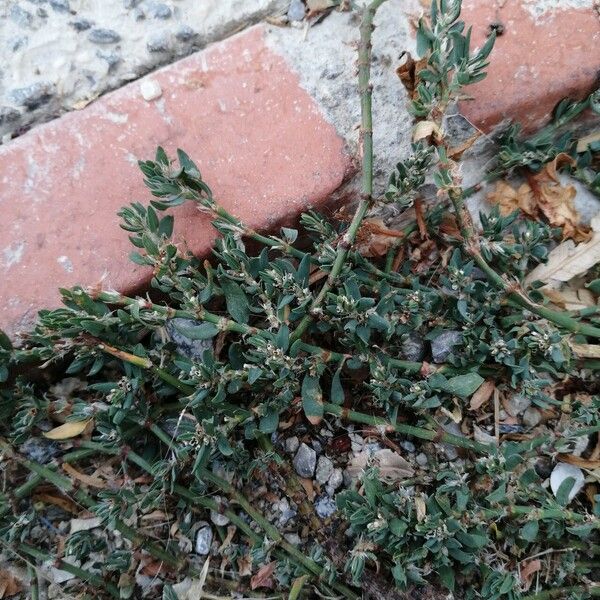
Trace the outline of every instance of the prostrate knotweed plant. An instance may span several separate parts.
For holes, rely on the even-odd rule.
[[[37,325],[15,349],[5,337],[0,337],[1,412],[4,436],[0,442],[5,469],[0,525],[1,545],[13,558],[35,566],[48,561],[105,595],[120,598],[139,597],[140,574],[155,577],[144,594],[176,599],[181,581],[224,592],[255,588],[266,588],[289,597],[403,597],[400,591],[417,585],[449,590],[461,599],[580,598],[600,595],[595,576],[599,551],[597,477],[599,432],[597,362],[572,355],[572,343],[593,346],[600,335],[598,312],[552,309],[543,289],[522,283],[534,266],[544,262],[561,232],[518,212],[502,216],[498,207],[482,217],[478,230],[465,207],[460,167],[444,133],[444,114],[468,85],[483,79],[494,37],[473,53],[457,0],[434,0],[429,21],[421,20],[411,109],[416,118],[413,155],[399,163],[382,198],[373,196],[373,154],[370,74],[372,21],[381,0],[364,9],[359,56],[359,83],[361,103],[362,193],[351,221],[336,221],[311,212],[301,217],[302,230],[283,228],[279,236],[256,233],[220,206],[192,160],[181,150],[175,163],[162,151],[139,165],[154,199],[149,207],[136,203],[121,209],[122,225],[136,248],[131,260],[152,269],[153,298],[134,298],[101,288],[63,290],[65,308],[41,311]],[[422,470],[396,455],[392,479],[372,456],[336,497],[339,513],[313,510],[315,451],[304,443],[291,466],[280,442],[283,430],[297,431],[307,443],[326,430],[342,436],[353,422],[394,448],[418,444],[434,468]],[[173,217],[164,211],[190,200],[213,219],[219,234],[212,262],[192,256],[173,240]],[[554,148],[552,133],[528,141],[509,136],[490,179],[515,168],[540,168],[574,144]],[[527,435],[515,419],[501,439],[499,397],[521,397],[551,424]],[[70,534],[52,524],[58,510],[78,514],[85,509],[117,535],[74,527]],[[269,494],[297,508],[296,525],[302,537],[291,538],[260,499]],[[386,202],[416,212],[416,223],[392,232],[372,216]],[[437,189],[438,206],[425,212],[419,191],[429,176]],[[592,183],[596,147],[589,146],[575,174]],[[561,126],[581,110],[563,106]],[[382,252],[372,240],[383,232],[389,240]],[[555,464],[550,489],[542,466]],[[589,289],[597,293],[597,273],[591,272]],[[583,493],[583,470],[592,476]],[[572,468],[559,480],[557,467]],[[336,461],[348,467],[343,450]],[[598,111],[597,97],[585,102]],[[33,576],[31,598],[39,593]]]

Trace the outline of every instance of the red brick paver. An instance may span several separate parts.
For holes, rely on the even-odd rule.
[[[341,184],[352,165],[335,130],[323,118],[313,99],[299,86],[297,78],[281,57],[264,45],[262,27],[256,27],[148,76],[160,84],[163,96],[148,102],[142,98],[139,81],[104,97],[84,109],[37,128],[0,148],[0,277],[0,326],[11,334],[32,322],[38,309],[59,304],[58,287],[76,284],[94,284],[104,277],[104,286],[128,292],[150,281],[150,270],[129,263],[130,244],[126,233],[118,227],[117,209],[131,201],[149,199],[135,160],[153,157],[156,145],[163,145],[171,156],[180,146],[196,161],[221,204],[256,228],[266,228],[323,201]],[[190,206],[176,208],[176,233],[184,237],[193,251],[201,254],[209,251],[215,233],[207,218]]]
[[[476,126],[488,131],[505,118],[521,122],[528,130],[535,129],[546,122],[556,104],[564,97],[583,97],[600,84],[600,16],[596,8],[578,9],[554,9],[534,18],[526,5],[532,6],[532,0],[464,0],[461,19],[473,27],[473,46],[480,46],[492,24],[502,25],[504,32],[498,38],[492,54],[487,79],[465,90],[475,100],[462,102],[461,110]]]

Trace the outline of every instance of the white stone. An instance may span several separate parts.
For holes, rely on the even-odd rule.
[[[585,478],[582,470],[576,466],[564,463],[558,463],[553,470],[550,476],[550,486],[555,496],[562,483],[568,478],[574,478],[574,483],[568,497],[569,502],[572,501],[584,486]]]
[[[144,100],[148,101],[148,102],[158,98],[162,95],[162,89],[157,80],[151,79],[147,79],[147,78],[142,80],[140,87],[141,94]]]
[[[318,483],[324,484],[328,481],[332,474],[334,469],[332,461],[326,456],[321,456],[318,460],[315,478]]]

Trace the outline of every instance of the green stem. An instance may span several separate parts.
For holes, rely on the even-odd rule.
[[[463,200],[462,191],[457,188],[451,188],[449,193],[463,240],[463,246],[466,253],[472,257],[479,268],[484,272],[491,283],[506,294],[509,299],[515,302],[521,307],[539,316],[548,320],[565,329],[574,333],[579,333],[591,337],[600,338],[600,328],[580,322],[567,315],[533,303],[526,298],[524,294],[516,292],[508,282],[490,266],[480,253],[479,245]]]
[[[349,250],[353,244],[361,224],[372,202],[373,186],[373,137],[372,114],[372,87],[370,81],[373,21],[376,11],[385,0],[375,0],[364,9],[362,21],[360,27],[360,40],[358,56],[359,74],[358,78],[361,103],[361,128],[360,132],[362,144],[362,194],[353,218],[337,247],[336,254],[331,270],[326,280],[318,294],[312,302],[308,312],[301,320],[291,336],[291,343],[300,339],[319,311],[321,304],[337,280],[344,266]]]
[[[92,498],[81,489],[77,489],[70,479],[45,466],[26,459],[18,455],[10,445],[4,441],[0,439],[0,449],[30,471],[52,484],[66,494],[70,495],[85,508],[92,509],[97,505]],[[173,558],[172,554],[164,550],[144,536],[140,535],[137,531],[120,520],[116,520],[115,528],[135,545],[141,547],[156,558],[175,568],[183,568],[185,560]]]
[[[203,467],[199,473],[204,480],[213,484],[237,503],[263,530],[268,537],[279,545],[296,561],[314,575],[321,576],[323,569],[286,540],[275,526],[270,523],[232,484]],[[151,424],[149,428],[156,437],[168,446],[171,446],[172,442],[168,435],[157,425]],[[358,600],[358,596],[343,584],[333,582],[330,586],[348,598]]]
[[[40,549],[23,543],[20,543],[17,547],[18,551],[40,561],[52,561],[56,567],[75,576],[85,583],[91,584],[96,587],[106,589],[113,598],[120,598],[119,589],[113,584],[105,581],[102,577],[75,566],[59,558],[54,557]],[[32,599],[34,598],[32,593]]]
[[[460,447],[480,453],[488,454],[493,453],[497,450],[495,446],[484,444],[470,439],[440,431],[434,431],[414,426],[398,423],[391,423],[383,418],[358,412],[330,403],[324,403],[323,407],[325,412],[349,421],[371,425],[377,427],[382,427],[389,432],[393,431],[399,433],[430,441],[442,442],[455,446]]]
[[[30,592],[30,596],[31,600],[39,600],[39,588],[38,584],[37,571],[34,565],[27,563],[27,569],[29,580]]]

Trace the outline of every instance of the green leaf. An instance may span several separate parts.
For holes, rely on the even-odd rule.
[[[520,533],[521,537],[527,541],[531,542],[535,541],[538,535],[539,529],[539,525],[538,521],[529,521],[521,528]]]
[[[219,330],[214,324],[206,322],[196,325],[191,326],[174,323],[173,324],[176,330],[186,337],[192,340],[204,340],[213,338],[218,334]]]
[[[301,392],[303,409],[306,417],[311,424],[316,425],[322,420],[324,412],[323,405],[322,392],[319,383],[319,378],[308,375],[306,375],[303,381]]]
[[[302,575],[295,580],[290,590],[290,593],[287,600],[297,600],[300,596],[301,593],[308,578],[308,575]]]
[[[555,495],[558,503],[562,506],[566,506],[569,502],[569,495],[575,483],[575,477],[566,477],[562,482],[557,490]]]
[[[225,296],[227,309],[232,318],[239,323],[246,324],[249,319],[249,302],[246,294],[238,283],[231,280],[225,277],[219,277],[219,283]]]
[[[12,344],[8,336],[5,332],[0,329],[0,348],[5,349],[3,350],[11,351],[12,349]]]
[[[453,591],[455,587],[455,581],[454,568],[447,566],[441,566],[438,571],[439,578],[441,582],[449,591]]]
[[[471,396],[482,384],[484,380],[478,373],[469,373],[462,375],[456,376],[448,380],[444,385],[443,390],[461,398],[466,398]]]
[[[266,414],[261,417],[259,427],[260,431],[266,434],[269,434],[277,430],[279,422],[279,412],[273,408],[270,408]]]
[[[336,370],[336,371],[332,379],[331,387],[330,398],[331,403],[338,405],[343,404],[345,397],[344,390],[340,380],[341,367]]]

